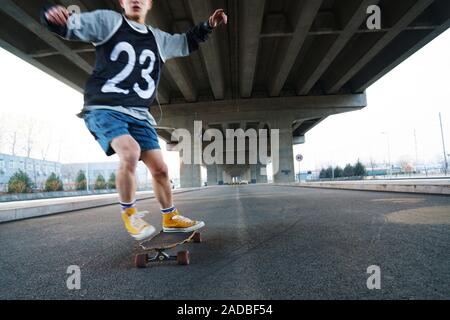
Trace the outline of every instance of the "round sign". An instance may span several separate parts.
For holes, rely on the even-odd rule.
[[[300,154],[299,153],[296,157],[296,160],[299,162],[303,161],[303,156]]]

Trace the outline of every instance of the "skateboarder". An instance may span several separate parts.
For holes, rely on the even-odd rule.
[[[148,109],[156,97],[157,88],[164,63],[171,58],[187,56],[199,48],[199,44],[207,40],[209,34],[219,25],[227,22],[227,17],[222,9],[215,11],[208,20],[192,28],[185,33],[172,35],[145,24],[147,14],[153,5],[153,0],[119,0],[123,13],[105,10],[70,15],[67,9],[62,6],[46,5],[41,11],[41,21],[49,30],[66,39],[92,43],[96,49],[96,61],[95,68],[85,87],[84,108],[78,116],[83,118],[88,129],[101,146],[108,157],[117,153],[120,161],[116,182],[120,198],[121,213],[126,229],[135,240],[142,240],[154,234],[155,228],[146,222],[136,208],[136,186],[135,171],[138,163],[141,159],[149,169],[153,177],[154,193],[160,204],[163,217],[163,231],[168,232],[190,232],[204,227],[204,222],[192,220],[181,215],[173,204],[171,187],[167,166],[163,158],[155,128],[156,124]]]

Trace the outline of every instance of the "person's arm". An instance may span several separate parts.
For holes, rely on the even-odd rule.
[[[207,41],[209,34],[218,26],[222,23],[227,23],[227,17],[223,10],[221,9],[215,12],[208,20],[197,25],[192,28],[185,33],[172,35],[158,29],[149,27],[154,33],[159,47],[161,56],[164,62],[172,58],[189,56],[193,52],[199,49],[200,43]]]
[[[42,8],[40,16],[41,22],[50,31],[65,39],[86,42],[91,42],[97,45],[108,39],[120,26],[123,17],[117,12],[109,10],[99,10],[83,13],[70,15],[65,7],[57,5],[46,5]]]

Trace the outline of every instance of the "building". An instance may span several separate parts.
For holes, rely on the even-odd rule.
[[[88,179],[89,189],[92,190],[96,180],[100,175],[103,176],[106,181],[108,181],[113,173],[116,174],[120,162],[102,162],[100,163],[84,163],[62,164],[61,167],[61,179],[63,182],[65,190],[71,190],[75,189],[75,181],[80,171],[88,172]],[[136,174],[137,183],[138,190],[151,189],[151,176],[146,167],[142,162],[139,161]]]
[[[11,177],[20,170],[26,173],[35,185],[34,190],[44,190],[45,182],[53,172],[62,180],[65,190],[74,190],[76,178],[79,171],[88,172],[88,181],[91,191],[98,176],[101,175],[108,181],[112,173],[116,173],[119,163],[115,162],[89,163],[85,163],[63,164],[58,162],[48,161],[18,156],[14,156],[0,153],[0,192],[7,192],[8,184]],[[138,190],[142,190],[151,189],[151,175],[143,162],[139,162],[136,174]]]
[[[28,174],[28,175],[34,183],[36,189],[43,189],[45,182],[52,172],[59,176],[61,173],[61,164],[57,162],[36,159],[18,156],[9,155],[0,153],[0,192],[7,192],[7,186],[11,177],[20,170]]]

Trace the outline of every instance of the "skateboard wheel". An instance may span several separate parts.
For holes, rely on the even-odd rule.
[[[202,241],[201,237],[201,233],[197,232],[196,232],[193,237],[193,239],[192,237],[194,243],[201,243]]]
[[[145,268],[147,266],[148,262],[148,256],[145,254],[135,255],[135,266],[138,268]]]
[[[180,265],[189,265],[189,252],[187,251],[179,251],[177,255],[177,263]]]

